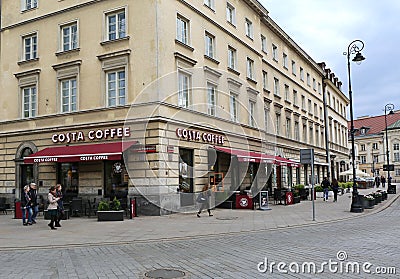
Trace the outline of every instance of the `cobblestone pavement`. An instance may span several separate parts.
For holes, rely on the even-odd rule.
[[[199,236],[157,240],[146,240],[120,244],[116,243],[84,245],[67,245],[32,248],[4,249],[0,252],[0,278],[146,278],[146,272],[157,269],[174,269],[184,271],[187,278],[394,278],[398,278],[400,267],[399,233],[400,229],[400,202],[398,198],[391,206],[382,211],[357,218],[313,225],[306,225],[289,228],[280,228],[230,234]],[[321,271],[321,264],[324,272],[315,274],[306,271],[315,262],[317,271]],[[390,267],[396,268],[397,275],[385,274],[372,274],[377,271],[393,272]],[[272,274],[270,268],[263,272],[266,260],[268,267],[274,262]],[[360,265],[360,274],[352,272]],[[288,272],[280,273],[278,267]],[[294,272],[299,265],[299,274]],[[364,272],[363,267],[372,273]],[[337,262],[330,265],[322,263]],[[278,265],[279,261],[287,265]],[[305,272],[301,272],[304,265]]]

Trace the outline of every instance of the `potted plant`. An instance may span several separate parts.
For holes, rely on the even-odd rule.
[[[315,197],[318,198],[323,198],[323,190],[322,186],[318,185],[317,184],[314,188],[315,193]]]
[[[362,200],[363,202],[363,207],[366,209],[371,209],[373,208],[375,204],[375,200],[373,196],[370,194],[368,195],[364,195]]]
[[[123,216],[124,212],[125,211],[121,210],[121,205],[119,200],[114,197],[115,198],[111,201],[104,201],[104,200],[99,202],[98,209],[97,213],[98,221],[122,221],[124,220]]]
[[[308,194],[309,194],[307,189],[304,188],[306,187],[302,184],[299,184],[295,186],[295,188],[299,193],[300,199],[303,200],[307,200]]]
[[[293,193],[293,203],[300,203],[301,198],[300,195],[299,191],[296,189],[295,189]]]

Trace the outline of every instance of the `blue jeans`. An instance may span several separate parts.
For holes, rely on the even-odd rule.
[[[324,199],[324,200],[328,200],[328,196],[329,188],[324,188],[323,190],[325,191],[323,192],[324,194],[323,193]]]
[[[26,212],[28,212],[28,223],[32,223],[32,218],[33,212],[31,207],[25,207],[27,208],[22,207],[21,210],[22,208],[22,220],[24,225],[26,221]]]
[[[38,210],[38,205],[37,205],[33,207],[33,211],[32,218],[33,221],[36,221],[36,219],[39,209]]]

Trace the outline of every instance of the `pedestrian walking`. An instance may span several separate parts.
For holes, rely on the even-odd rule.
[[[338,182],[336,178],[333,178],[332,182],[331,186],[332,184],[332,189],[334,194],[334,198],[333,202],[337,202],[337,198],[339,187],[339,186]]]
[[[48,225],[52,230],[56,230],[56,227],[55,229],[54,224],[57,218],[57,213],[58,203],[59,198],[56,197],[56,188],[55,186],[51,186],[49,190],[48,197],[48,203],[49,201],[48,209],[48,213],[50,217],[51,220],[49,224]]]
[[[30,188],[29,185],[25,185],[24,188],[24,192],[22,196],[21,202],[22,216],[22,221],[24,226],[31,225],[32,225],[32,213],[33,215],[31,199],[29,192]],[[28,213],[28,220],[26,220],[26,213]]]
[[[375,179],[375,183],[377,188],[381,187],[380,186],[381,181],[379,176],[378,175]]]
[[[381,179],[382,187],[385,188],[386,180],[387,179],[383,176],[381,176]]]
[[[57,218],[55,222],[55,227],[61,227],[60,221],[63,219],[65,214],[64,212],[63,201],[63,197],[62,188],[61,184],[57,184],[56,187],[56,197],[60,199],[57,202],[58,207],[57,210]]]
[[[32,208],[33,213],[32,216],[32,224],[36,224],[36,220],[39,209],[39,207],[37,199],[37,188],[36,183],[30,183],[30,188],[29,193],[31,198]]]
[[[199,212],[198,210],[197,217],[201,218],[199,217],[202,217],[200,215],[203,209],[207,209],[209,216],[213,216],[210,209],[210,203],[211,189],[209,189],[209,184],[207,184],[203,186],[202,191],[199,195],[197,199],[197,201],[200,205]]]
[[[330,184],[330,183],[327,177],[324,177],[323,181],[322,182],[323,193],[324,201],[328,201],[328,195]]]

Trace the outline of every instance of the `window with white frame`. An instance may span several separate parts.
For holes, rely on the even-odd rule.
[[[236,70],[236,64],[237,66],[236,60],[237,58],[236,49],[232,48],[233,47],[228,46],[228,68]]]
[[[268,131],[269,127],[269,123],[270,111],[268,107],[264,107],[264,120],[265,130]]]
[[[106,73],[107,77],[107,103],[108,107],[122,106],[126,104],[126,74],[125,69],[120,69],[122,70],[110,71]]]
[[[314,104],[314,116],[317,117],[318,115],[318,106],[315,102]]]
[[[32,85],[34,86],[30,86],[22,88],[21,87],[22,95],[22,117],[25,118],[35,117],[36,116],[37,98],[37,92],[36,85]]]
[[[253,26],[252,22],[248,19],[246,17],[245,22],[245,28],[246,36],[252,39],[253,39]]]
[[[301,108],[304,110],[306,110],[306,106],[305,97],[303,94],[301,97]]]
[[[78,47],[78,33],[77,22],[72,22],[74,23],[67,24],[60,27],[61,29],[61,51],[67,51],[75,49],[79,48]]]
[[[304,70],[301,66],[300,68],[300,80],[303,81],[304,81]]]
[[[278,61],[278,47],[276,45],[272,44],[272,52],[273,60]]]
[[[286,69],[288,69],[288,57],[286,53],[283,53],[283,67]]]
[[[276,113],[276,118],[275,122],[276,128],[276,134],[279,135],[280,135],[281,118],[281,115],[278,113]]]
[[[275,78],[274,79],[274,95],[279,96],[280,96],[280,93],[279,86],[280,88],[279,83],[279,79]]]
[[[254,101],[250,100],[249,101],[249,125],[253,127],[255,126],[255,109],[256,103]]]
[[[313,80],[313,90],[316,91],[316,81],[314,77]]]
[[[254,80],[254,61],[252,59],[248,58],[247,59],[247,78],[252,79],[250,80]]]
[[[188,108],[189,106],[190,91],[191,81],[190,75],[181,71],[179,71],[178,76],[178,105],[181,107]]]
[[[213,0],[204,0],[204,5],[205,5],[211,9],[214,10],[215,8],[215,1]]]
[[[216,115],[216,87],[214,84],[208,83],[207,86],[207,100],[208,110],[208,114],[214,116]]]
[[[395,174],[396,176],[400,176],[400,168],[396,168],[395,170]]]
[[[125,10],[123,9],[121,10],[120,10],[108,13],[106,15],[107,40],[110,40],[108,41],[124,38],[126,37],[126,17]]]
[[[21,10],[23,11],[32,9],[37,8],[38,4],[38,0],[21,0],[22,2]]]
[[[394,162],[400,162],[400,153],[398,152],[394,152]]]
[[[290,118],[286,118],[286,138],[290,139],[292,138],[291,125],[291,120]]]
[[[322,94],[322,90],[321,83],[318,82],[318,93],[321,94]]]
[[[299,122],[297,121],[295,121],[294,126],[294,139],[298,141],[300,140],[300,135],[299,126]]]
[[[205,38],[205,55],[211,58],[215,58],[215,37],[209,33],[207,32],[206,31]]]
[[[366,164],[366,156],[363,155],[361,156],[360,157],[361,164]]]
[[[237,24],[236,23],[236,13],[235,9],[231,4],[227,3],[226,14],[227,21],[233,25]]]
[[[297,72],[296,67],[296,63],[293,59],[292,62],[292,74],[296,76]]]
[[[237,122],[238,120],[238,108],[237,99],[237,95],[233,93],[230,93],[230,110],[231,120]]]
[[[307,85],[310,86],[311,86],[310,74],[308,72],[307,74]]]
[[[263,89],[268,90],[268,74],[265,70],[264,72],[263,70],[262,75]]]
[[[75,77],[70,79],[62,80],[60,81],[61,99],[61,112],[65,113],[66,112],[73,112],[77,110],[77,80]]]
[[[393,146],[393,150],[400,150],[400,146],[399,143],[394,143]]]
[[[303,124],[303,137],[302,138],[304,143],[308,142],[307,141],[307,125],[305,124]]]
[[[312,102],[309,98],[308,100],[308,111],[311,115],[312,113]]]
[[[261,47],[263,52],[267,53],[267,40],[265,36],[261,35]]]
[[[290,102],[290,97],[289,86],[285,84],[284,87],[285,101]]]
[[[293,104],[297,106],[298,104],[298,94],[296,90],[293,90]]]
[[[373,157],[373,161],[374,163],[378,163],[379,159],[379,156],[378,155],[374,155]]]
[[[377,150],[378,148],[378,143],[372,143],[372,149]]]
[[[314,130],[312,124],[309,128],[309,136],[310,144],[313,145],[314,145]]]
[[[319,128],[320,127],[316,126],[315,131],[315,145],[319,146],[320,145],[319,140],[320,142],[319,133]]]
[[[189,45],[189,20],[178,14],[177,17],[177,38],[176,36],[177,41],[178,41],[186,45]]]
[[[38,57],[37,54],[37,33],[34,33],[23,37],[23,60],[27,61],[30,60],[35,59]]]
[[[320,107],[320,119],[323,120],[324,118],[323,111],[322,107]]]

